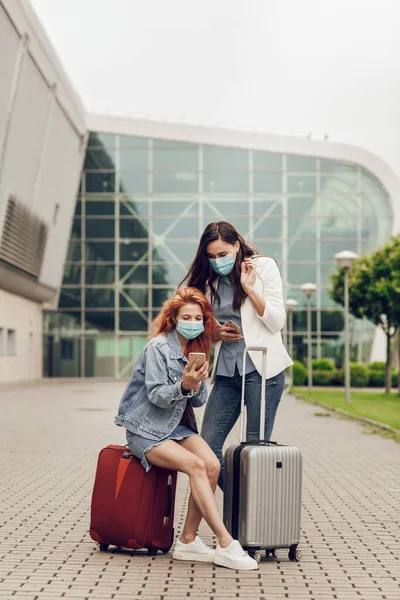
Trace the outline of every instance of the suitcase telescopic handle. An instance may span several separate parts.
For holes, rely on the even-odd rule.
[[[171,513],[173,500],[173,489],[172,478],[170,474],[168,477],[167,487],[168,491],[168,497],[166,513],[164,517],[163,524],[165,526],[167,526]]]
[[[266,387],[265,383],[266,375],[267,348],[262,346],[249,346],[244,348],[243,357],[242,386],[240,418],[240,442],[244,442],[244,417],[245,395],[245,377],[246,359],[248,352],[262,352],[262,370],[261,377],[262,379],[261,388],[260,423],[260,440],[263,440],[265,429],[265,418],[266,405],[265,401],[266,395],[265,393]]]

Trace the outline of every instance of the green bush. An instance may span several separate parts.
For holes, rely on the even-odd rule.
[[[386,366],[385,362],[376,361],[371,363],[367,365],[367,367],[369,371],[372,371],[385,372]]]
[[[327,359],[313,359],[312,364],[313,370],[318,371],[334,371],[334,367],[333,363],[329,360]]]
[[[313,385],[320,386],[327,386],[334,385],[335,375],[336,375],[335,371],[331,370],[314,370],[313,373]]]
[[[343,386],[344,384],[344,369],[338,369],[334,372],[333,385]]]
[[[368,385],[371,387],[385,387],[385,373],[384,371],[376,370],[370,370],[368,367],[368,372],[369,376],[368,381]]]
[[[299,361],[294,361],[293,370],[293,385],[300,386],[306,385],[305,384],[307,380],[307,370],[303,363]]]
[[[351,387],[363,387],[367,386],[369,377],[368,370],[366,366],[358,363],[350,363],[350,383]]]

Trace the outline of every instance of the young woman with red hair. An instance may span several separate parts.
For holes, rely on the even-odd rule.
[[[154,335],[142,351],[137,361],[131,378],[123,395],[115,423],[126,428],[127,443],[132,453],[139,458],[147,471],[154,465],[187,473],[190,479],[191,492],[185,524],[180,537],[176,542],[173,559],[208,562],[234,569],[252,570],[258,568],[257,564],[242,548],[237,540],[233,540],[224,525],[216,504],[214,495],[220,471],[219,461],[208,445],[198,434],[193,409],[204,404],[207,398],[206,379],[209,367],[208,362],[214,323],[211,306],[203,294],[195,288],[179,288],[173,298],[165,302],[161,312],[153,323]],[[218,539],[216,550],[208,547],[196,534],[202,517],[206,520]],[[191,367],[188,362],[189,352],[204,352],[208,361],[202,366],[196,361]]]

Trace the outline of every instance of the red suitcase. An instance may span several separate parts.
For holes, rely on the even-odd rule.
[[[157,551],[168,552],[172,545],[174,537],[173,521],[177,472],[153,466],[147,474],[139,461],[125,446],[109,445],[100,452],[92,496],[90,534],[93,540],[98,541],[101,550],[107,550],[109,545],[133,549],[148,548],[148,555],[155,555]]]

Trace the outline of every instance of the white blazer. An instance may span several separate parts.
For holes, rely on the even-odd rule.
[[[256,277],[254,288],[267,302],[263,316],[259,316],[249,298],[245,300],[240,309],[243,335],[246,346],[263,346],[268,349],[267,358],[266,379],[271,378],[293,364],[284,346],[282,338],[281,331],[285,323],[286,315],[283,297],[281,277],[276,262],[272,257],[253,257],[256,268]],[[253,364],[261,376],[262,370],[262,356],[260,352],[249,352]],[[221,340],[215,344],[214,363],[211,378],[211,384],[215,381],[218,357],[222,342]],[[210,291],[206,294],[210,299]]]

